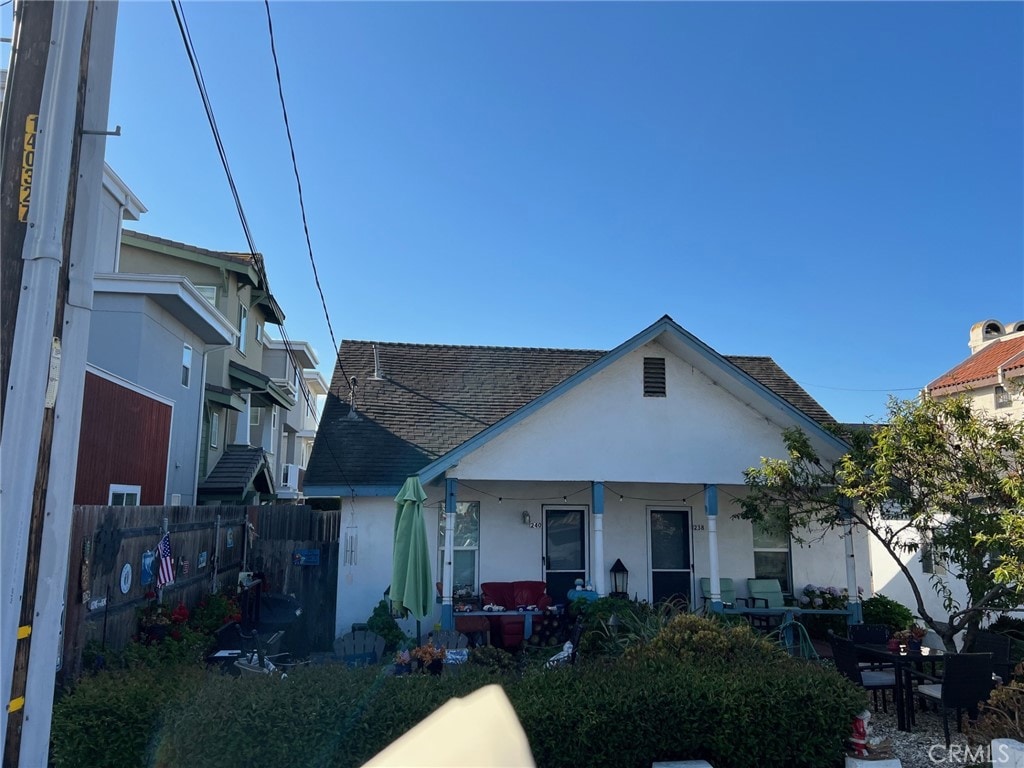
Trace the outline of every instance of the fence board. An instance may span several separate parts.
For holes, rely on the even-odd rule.
[[[337,511],[314,511],[304,506],[291,505],[275,507],[204,506],[194,507],[125,507],[75,506],[74,511],[65,612],[61,678],[70,681],[82,672],[81,652],[90,640],[110,649],[122,649],[137,632],[137,611],[148,604],[147,593],[156,590],[155,580],[158,561],[154,560],[153,583],[142,585],[143,553],[156,550],[166,518],[176,567],[175,582],[163,589],[162,602],[172,608],[182,601],[191,609],[207,594],[234,587],[245,562],[249,570],[263,570],[267,577],[264,591],[292,593],[303,607],[303,614],[286,636],[302,637],[309,650],[327,650],[333,641],[338,556]],[[291,564],[296,549],[319,549],[321,566],[300,566]],[[131,564],[131,576],[126,593],[121,591],[123,565]],[[250,540],[245,528],[248,519],[258,536]],[[106,597],[106,604],[102,607],[94,601]]]

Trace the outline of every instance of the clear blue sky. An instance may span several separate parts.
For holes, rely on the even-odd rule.
[[[967,356],[968,327],[981,319],[1024,320],[1024,3],[327,3],[271,2],[276,41],[317,264],[338,339],[611,349],[666,313],[723,354],[769,354],[841,421],[881,417],[888,391],[921,387]],[[108,162],[149,208],[137,229],[214,249],[243,250],[245,243],[169,2],[121,2],[110,123],[122,125],[123,136],[108,141]],[[231,165],[291,338],[311,340],[329,377],[333,356],[308,259],[273,71],[264,4],[185,2],[184,9]]]

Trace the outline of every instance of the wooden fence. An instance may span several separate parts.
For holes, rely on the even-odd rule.
[[[241,569],[266,573],[264,591],[294,594],[304,612],[285,636],[299,637],[310,650],[328,649],[333,641],[338,562],[339,512],[315,511],[300,505],[269,507],[213,506],[185,507],[121,507],[77,506],[74,512],[64,626],[61,679],[72,680],[81,673],[83,648],[92,640],[109,649],[122,649],[137,631],[137,610],[146,606],[155,590],[159,560],[154,554],[165,529],[169,531],[176,578],[159,595],[171,609],[182,601],[192,609],[204,595],[236,587]]]

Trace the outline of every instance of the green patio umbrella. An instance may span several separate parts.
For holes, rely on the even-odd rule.
[[[395,523],[392,576],[390,596],[395,612],[407,610],[419,621],[431,612],[434,588],[431,576],[431,555],[427,540],[423,511],[423,503],[427,497],[418,476],[411,476],[406,481],[395,499],[397,507]]]

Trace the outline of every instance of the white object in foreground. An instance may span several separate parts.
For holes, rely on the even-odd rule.
[[[363,768],[413,768],[431,766],[489,768],[535,768],[527,738],[509,701],[499,685],[488,685],[461,699],[456,698],[449,701],[366,763]]]
[[[1024,743],[1011,739],[996,739],[991,742],[991,759],[993,768],[1024,768]]]

